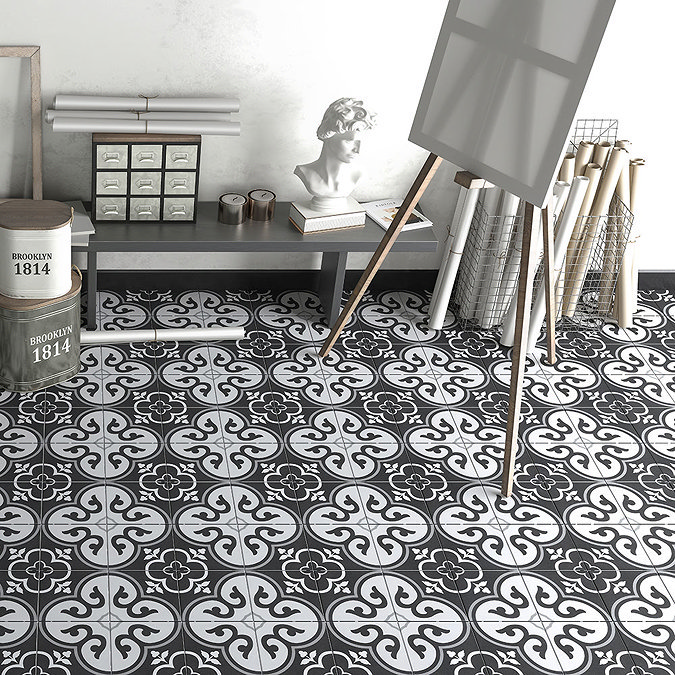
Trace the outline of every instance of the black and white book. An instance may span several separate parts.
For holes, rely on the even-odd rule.
[[[367,215],[385,230],[389,228],[397,212],[404,199],[386,199],[363,203],[362,206],[366,211]],[[419,229],[432,226],[432,222],[416,209],[414,209],[402,229],[403,232]]]

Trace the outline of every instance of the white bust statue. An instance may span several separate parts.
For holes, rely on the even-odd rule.
[[[351,98],[340,98],[329,105],[317,130],[317,136],[323,143],[322,151],[318,159],[308,164],[296,166],[294,173],[299,177],[312,197],[311,204],[313,209],[330,211],[340,208],[353,191],[361,175],[358,159],[360,154],[362,133],[372,128],[375,123],[375,115],[364,108],[362,101]]]

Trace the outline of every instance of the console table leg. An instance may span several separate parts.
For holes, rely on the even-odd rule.
[[[347,256],[347,252],[323,252],[319,282],[318,294],[326,316],[328,325],[332,326],[337,319],[341,310],[341,303],[344,284]]]
[[[96,330],[96,315],[97,301],[96,297],[97,289],[97,251],[88,250],[87,255],[87,317],[86,328],[90,331]]]

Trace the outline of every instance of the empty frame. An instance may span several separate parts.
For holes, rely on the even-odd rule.
[[[616,0],[450,0],[410,133],[412,142],[537,206],[544,206],[556,173],[582,93]]]
[[[32,156],[32,197],[36,200],[42,200],[42,122],[41,99],[40,56],[40,46],[0,46],[0,57],[26,58],[30,59],[31,97],[31,134]]]

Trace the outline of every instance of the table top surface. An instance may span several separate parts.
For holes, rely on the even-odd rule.
[[[89,250],[104,251],[229,251],[286,252],[297,251],[320,252],[345,252],[374,251],[379,244],[385,231],[368,217],[364,227],[344,229],[303,235],[289,220],[290,202],[277,202],[273,221],[266,222],[246,221],[239,225],[229,225],[218,222],[218,202],[199,202],[197,223],[193,224],[142,221],[138,222],[108,222],[95,224],[96,233],[89,240]],[[400,233],[392,250],[405,251],[435,251],[438,243],[431,227]]]

